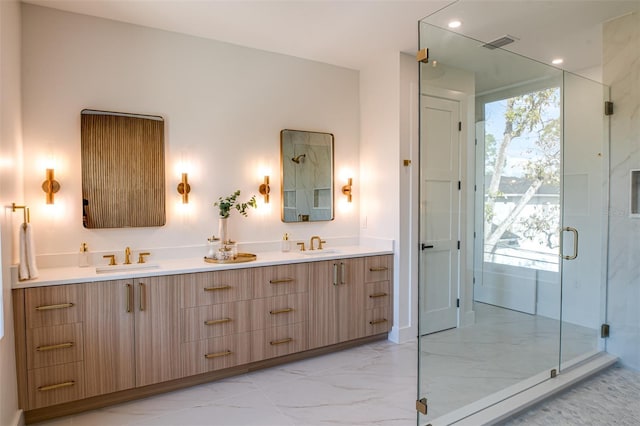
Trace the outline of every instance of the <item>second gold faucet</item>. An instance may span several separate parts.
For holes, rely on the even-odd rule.
[[[326,243],[326,241],[321,239],[319,236],[312,236],[310,240],[309,247],[310,245],[310,250],[314,250],[314,241],[318,241],[318,245],[317,249],[321,250],[323,248],[322,244]]]

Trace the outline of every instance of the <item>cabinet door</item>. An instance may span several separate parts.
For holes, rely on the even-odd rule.
[[[174,379],[180,377],[181,362],[180,325],[180,276],[163,276],[135,279],[136,304],[135,302],[135,336],[136,386],[142,386]]]
[[[134,362],[134,317],[133,281],[118,280],[85,284],[85,362],[86,396],[89,397],[132,388],[135,386]]]
[[[337,303],[339,280],[339,261],[320,261],[310,263],[309,310],[309,322],[308,326],[309,344],[310,349],[324,346],[334,344],[338,342],[338,301]]]
[[[337,298],[338,308],[338,342],[346,341],[359,338],[365,336],[365,322],[364,271],[364,258],[355,258],[353,259],[342,259],[335,261],[338,265],[338,284],[337,288],[338,292]]]

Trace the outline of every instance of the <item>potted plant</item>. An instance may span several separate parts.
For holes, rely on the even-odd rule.
[[[250,207],[255,208],[257,207],[256,199],[254,194],[247,202],[238,202],[237,200],[241,193],[240,190],[236,190],[234,193],[226,197],[221,197],[214,204],[215,207],[219,207],[219,237],[224,245],[231,242],[227,234],[227,221],[231,213],[232,209],[236,209],[240,214],[246,217],[248,215],[247,211]]]

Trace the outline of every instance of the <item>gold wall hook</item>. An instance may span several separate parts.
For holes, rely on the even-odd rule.
[[[54,194],[60,190],[60,186],[59,182],[54,179],[54,169],[48,168],[46,171],[46,177],[41,186],[43,191],[46,193],[46,204],[54,204]]]
[[[187,204],[189,202],[188,197],[188,193],[189,195],[191,189],[189,184],[188,181],[188,174],[186,173],[182,173],[181,181],[178,185],[177,187],[177,191],[182,197],[182,202],[183,204]]]
[[[29,223],[30,221],[30,212],[28,207],[24,205],[18,205],[14,202],[13,204],[12,202],[12,212],[16,212],[17,209],[22,209],[23,211],[23,219],[24,217],[23,223]]]
[[[269,195],[270,191],[269,180],[269,176],[267,175],[268,176],[264,176],[264,183],[259,186],[259,193],[264,196],[264,201],[265,203],[269,203]]]
[[[348,203],[349,202],[352,202],[352,178],[348,178],[348,183],[342,187],[342,192],[347,198]]]

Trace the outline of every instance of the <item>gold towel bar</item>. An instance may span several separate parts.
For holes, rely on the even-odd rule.
[[[20,206],[15,203],[12,203],[12,212],[16,212],[17,209],[23,209],[23,219],[24,217],[23,223],[29,223],[30,221],[30,215],[29,208],[25,205]]]

